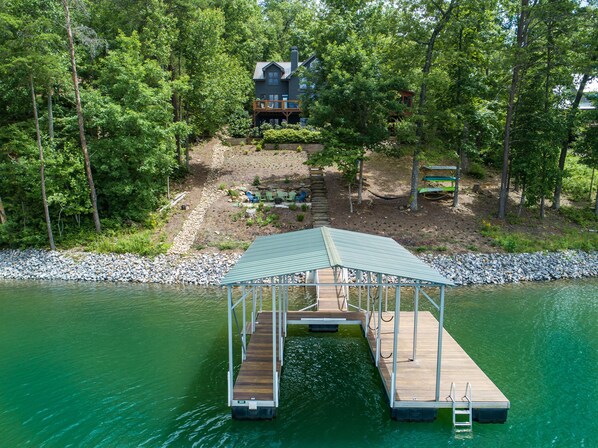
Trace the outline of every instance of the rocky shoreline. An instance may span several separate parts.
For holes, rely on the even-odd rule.
[[[128,255],[32,250],[0,250],[0,279],[90,281],[173,284],[185,284],[211,286],[218,285],[221,278],[234,264],[241,255],[221,253],[184,256],[178,255],[163,255],[153,258]],[[491,254],[421,255],[421,259],[438,270],[457,285],[514,283],[524,281],[541,281],[573,278],[598,277],[598,252],[564,251],[562,252],[522,254]]]

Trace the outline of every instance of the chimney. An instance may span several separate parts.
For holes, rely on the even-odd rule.
[[[298,50],[296,46],[292,46],[294,47],[291,47],[291,72],[295,71],[298,67],[298,58],[299,60]]]

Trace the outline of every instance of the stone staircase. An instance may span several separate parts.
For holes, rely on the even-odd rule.
[[[326,226],[330,226],[328,203],[323,169],[321,168],[310,167],[311,200],[311,204],[313,223],[314,228]]]

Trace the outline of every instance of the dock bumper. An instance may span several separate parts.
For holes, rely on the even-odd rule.
[[[507,419],[508,413],[508,408],[474,408],[472,415],[473,420],[480,423],[505,423]]]
[[[271,420],[276,417],[276,408],[273,401],[242,400],[233,400],[231,411],[233,419],[242,420]]]

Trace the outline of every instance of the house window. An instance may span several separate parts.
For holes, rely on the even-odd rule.
[[[307,88],[307,79],[305,77],[301,77],[299,83],[299,89],[302,90],[306,90]]]
[[[273,72],[268,72],[268,85],[279,85],[280,81],[280,73],[276,71],[271,71]]]

